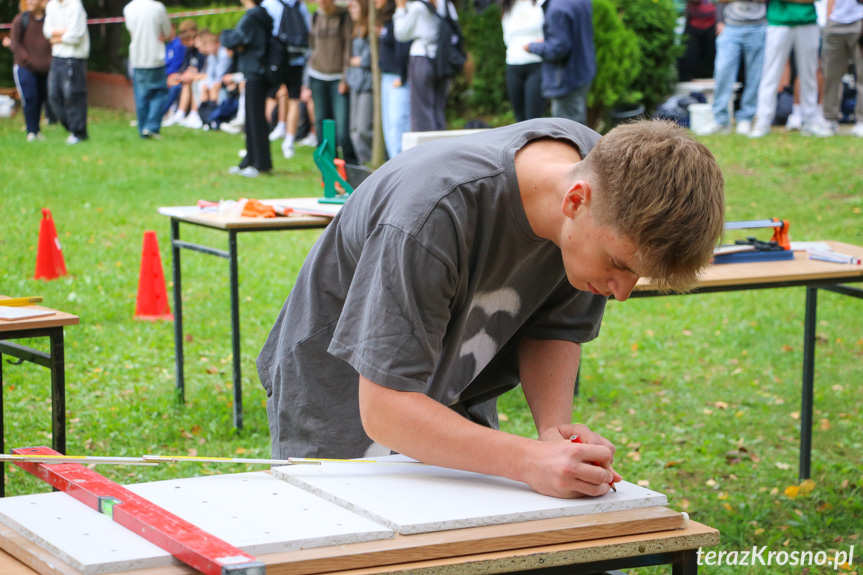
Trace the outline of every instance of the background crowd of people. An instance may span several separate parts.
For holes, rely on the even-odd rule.
[[[373,132],[372,38],[377,38],[383,132],[387,156],[399,154],[403,132],[446,129],[445,109],[450,82],[433,73],[442,20],[459,18],[451,0],[349,0],[345,8],[332,0],[320,0],[314,12],[301,0],[239,0],[246,10],[236,27],[219,35],[199,29],[191,18],[173,26],[163,4],[155,0],[131,0],[122,12],[130,35],[129,66],[135,94],[138,132],[142,138],[159,139],[162,126],[176,125],[246,134],[246,155],[230,172],[253,177],[272,168],[269,142],[280,140],[283,157],[291,159],[298,144],[316,145],[323,119],[334,119],[336,144],[347,163],[363,164],[371,161]],[[863,5],[857,0],[825,0],[824,25],[819,27],[816,4],[780,0],[715,2],[711,0],[688,0],[683,7],[685,52],[677,65],[680,80],[714,76],[713,121],[700,129],[701,134],[730,133],[732,126],[731,102],[738,82],[743,86],[734,118],[737,132],[756,139],[767,134],[776,115],[777,97],[790,74],[797,79],[793,112],[787,126],[805,134],[826,137],[838,133],[843,76],[855,75],[858,95],[863,87],[863,55],[860,45]],[[591,0],[500,0],[503,41],[506,47],[506,86],[516,122],[546,115],[549,101],[552,115],[586,123],[588,90],[596,72]],[[90,46],[82,0],[26,0],[27,10],[15,17],[7,44],[14,52],[14,75],[24,109],[28,141],[41,139],[39,120],[43,109],[49,121],[59,121],[69,131],[68,145],[87,139],[86,67]],[[863,137],[863,98],[857,97],[853,135]],[[284,64],[273,71],[271,52],[279,47],[287,51]],[[369,22],[369,1],[373,1],[377,16],[373,29]]]

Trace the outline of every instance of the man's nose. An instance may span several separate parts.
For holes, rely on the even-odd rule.
[[[621,302],[626,300],[630,297],[631,293],[639,279],[639,277],[631,273],[627,272],[614,278],[609,286],[611,289],[615,299],[616,300]]]

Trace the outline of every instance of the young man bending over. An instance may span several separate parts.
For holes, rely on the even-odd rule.
[[[711,153],[684,130],[668,123],[646,122],[619,126],[604,137],[567,119],[538,119],[470,136],[427,143],[400,154],[370,176],[351,196],[310,253],[258,359],[258,371],[267,393],[273,457],[361,457],[399,452],[430,464],[507,477],[527,483],[539,493],[561,497],[604,494],[620,477],[612,468],[614,445],[572,420],[573,387],[580,359],[580,344],[596,338],[607,297],[626,301],[639,277],[651,277],[668,289],[683,290],[695,284],[697,272],[708,263],[723,228],[723,176]],[[538,431],[538,440],[499,432],[495,398],[521,383]],[[576,433],[586,444],[568,441]]]

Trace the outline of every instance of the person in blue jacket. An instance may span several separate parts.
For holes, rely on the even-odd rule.
[[[590,85],[596,73],[595,47],[593,41],[592,6],[590,0],[547,0],[543,6],[545,17],[543,28],[544,40],[531,42],[523,47],[526,51],[539,55],[542,59],[542,94],[551,100],[552,116],[567,118],[583,124],[587,124],[587,97]]]

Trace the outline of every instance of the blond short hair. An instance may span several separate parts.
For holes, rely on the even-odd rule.
[[[599,223],[609,226],[636,244],[636,270],[642,275],[651,278],[662,291],[687,291],[696,285],[699,272],[711,261],[714,249],[724,232],[724,177],[711,152],[685,129],[666,121],[643,121],[617,126],[601,139],[577,169],[587,169],[592,176],[599,195],[595,213]]]

